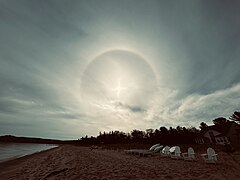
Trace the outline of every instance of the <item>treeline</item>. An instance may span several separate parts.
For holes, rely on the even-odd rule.
[[[126,143],[145,143],[150,144],[148,143],[155,144],[153,143],[170,144],[192,143],[195,143],[195,139],[199,134],[200,132],[201,131],[194,127],[189,128],[178,126],[175,128],[170,127],[169,129],[165,127],[161,127],[158,129],[147,129],[146,131],[136,130],[136,129],[130,132],[132,133],[125,133],[120,131],[100,132],[98,136],[96,137],[92,137],[94,136],[88,137],[88,136],[80,138],[81,144],[105,144]]]
[[[178,126],[176,128],[170,127],[171,128],[162,127],[158,128],[160,129],[147,129],[146,131],[136,130],[138,129],[133,130],[129,133],[127,133],[120,131],[100,132],[98,136],[96,137],[91,136],[91,137],[86,136],[79,139],[79,143],[85,145],[93,145],[91,144],[99,145],[104,144],[127,143],[143,143],[152,144],[156,143],[167,144],[171,145],[172,144],[186,144],[195,143],[195,138],[200,135],[201,131],[208,127],[208,126],[205,122],[201,122],[199,127],[200,129],[195,128],[197,127],[191,127],[189,128]],[[220,117],[213,120],[213,123],[218,126],[220,126],[224,128],[226,124],[224,123],[228,123],[231,120],[240,123],[240,112],[234,112],[229,118],[230,120],[229,120],[223,117]]]
[[[29,143],[46,144],[63,144],[63,141],[50,139],[35,138],[29,137],[18,137],[10,135],[6,135],[4,136],[0,136],[0,142],[3,143]]]
[[[11,135],[3,135],[5,136],[0,136],[0,143],[26,143],[43,144],[60,144],[58,145],[63,144],[79,144],[79,141],[77,140],[64,140],[48,139],[39,138],[29,137],[18,137]]]

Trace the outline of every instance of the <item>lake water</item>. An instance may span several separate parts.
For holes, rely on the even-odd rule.
[[[58,146],[58,145],[40,144],[16,143],[12,143],[6,144],[2,143],[2,145],[0,142],[0,162],[19,157],[31,154],[42,151],[53,148]]]

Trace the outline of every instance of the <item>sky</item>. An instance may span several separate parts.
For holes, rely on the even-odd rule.
[[[134,129],[145,130],[151,128],[184,126],[188,127],[193,126],[198,127],[202,121],[212,125],[212,120],[218,117],[229,117],[235,111],[240,111],[240,20],[240,1],[211,0],[184,0],[180,1],[168,0],[70,0],[50,0],[46,1],[32,0],[0,0],[0,135],[10,134],[20,136],[26,136],[59,139],[78,139],[85,135],[96,136],[99,132],[116,130],[128,132]]]

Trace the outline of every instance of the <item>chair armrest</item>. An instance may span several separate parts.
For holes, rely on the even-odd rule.
[[[204,157],[208,156],[208,154],[201,154],[202,157]]]

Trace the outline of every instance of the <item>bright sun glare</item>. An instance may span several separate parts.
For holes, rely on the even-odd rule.
[[[117,98],[120,99],[121,94],[123,94],[126,89],[127,91],[127,88],[121,84],[121,79],[119,79],[116,87],[111,90],[116,93]]]
[[[98,56],[90,62],[82,76],[81,91],[82,99],[89,104],[95,108],[100,108],[106,110],[113,110],[117,108],[119,111],[119,103],[122,106],[146,106],[147,102],[151,99],[153,94],[156,90],[156,78],[150,65],[141,57],[133,52],[120,50],[112,50],[104,53]]]

